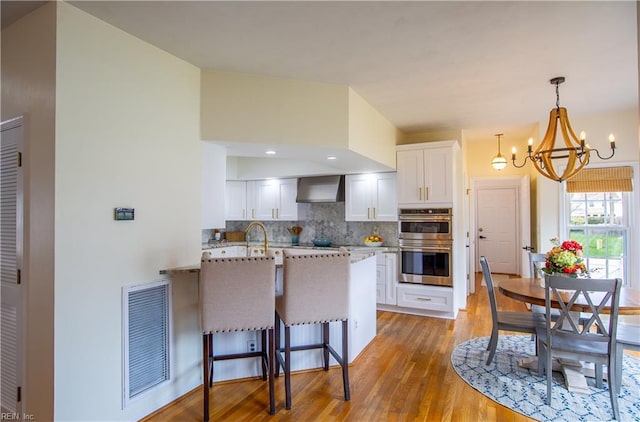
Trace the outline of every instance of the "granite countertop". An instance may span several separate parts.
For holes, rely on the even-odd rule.
[[[303,249],[326,250],[337,250],[341,247],[345,247],[350,252],[356,250],[360,252],[363,250],[370,250],[373,252],[397,252],[398,248],[397,246],[386,246],[372,247],[361,244],[357,245],[333,245],[329,247],[324,247],[314,246],[313,243],[302,243],[298,245],[292,245],[291,243],[269,242],[269,248],[284,248]],[[220,248],[232,246],[244,246],[259,247],[263,245],[263,242],[236,242],[218,241],[213,243],[202,243],[201,247],[203,250]]]
[[[163,275],[175,275],[193,273],[200,273],[200,263],[191,265],[164,269],[160,270],[159,273]],[[350,259],[351,265],[371,257],[375,256],[376,251],[372,250],[371,251],[355,252],[350,252],[351,257]],[[336,250],[339,248],[313,248],[316,249]],[[276,267],[282,267],[282,264],[276,264]],[[367,248],[370,249],[377,249],[375,248]]]

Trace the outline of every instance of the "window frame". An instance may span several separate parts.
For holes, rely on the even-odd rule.
[[[639,224],[640,202],[639,167],[638,162],[618,162],[614,163],[605,163],[589,164],[590,167],[630,166],[633,168],[633,191],[629,192],[623,193],[623,205],[625,214],[627,235],[625,268],[624,273],[625,274],[624,285],[633,289],[640,290],[640,259],[636,259],[640,256],[640,228]],[[566,182],[562,182],[562,186],[559,190],[559,219],[561,239],[568,239],[570,234],[570,204],[569,195],[572,195],[566,191]],[[607,224],[606,228],[615,227]]]

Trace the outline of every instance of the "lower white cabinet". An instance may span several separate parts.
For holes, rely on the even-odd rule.
[[[394,252],[377,252],[376,281],[376,301],[379,304],[394,305],[398,304],[396,299],[397,279],[397,254]]]
[[[397,306],[421,309],[448,313],[453,311],[453,288],[447,287],[412,284],[403,284],[398,285],[397,292],[398,295],[397,300]]]
[[[206,249],[203,250],[202,253],[210,253],[212,258],[219,258],[242,257],[247,257],[247,246],[225,246],[225,247],[221,247]]]

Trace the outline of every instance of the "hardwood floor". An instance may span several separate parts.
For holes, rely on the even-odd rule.
[[[211,420],[244,421],[408,421],[527,421],[531,420],[492,401],[466,384],[455,372],[450,362],[450,354],[457,344],[477,336],[488,336],[492,327],[487,293],[480,283],[481,276],[476,275],[476,293],[469,296],[467,309],[459,313],[457,320],[445,320],[379,311],[377,315],[377,336],[350,367],[351,399],[348,403],[343,400],[341,372],[338,365],[327,372],[316,370],[292,375],[292,410],[284,409],[284,378],[276,378],[276,415],[268,415],[268,386],[260,378],[216,384],[212,389]],[[183,421],[202,421],[202,389],[198,388],[143,420],[146,422]],[[525,305],[497,293],[499,309],[525,311]]]

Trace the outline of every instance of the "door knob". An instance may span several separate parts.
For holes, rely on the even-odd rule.
[[[535,249],[531,246],[525,246],[521,248],[524,250],[530,251],[530,252],[534,250]]]
[[[481,236],[483,235],[479,236],[480,239],[486,239],[486,236]]]

